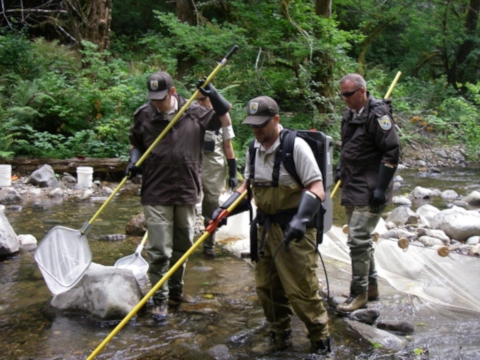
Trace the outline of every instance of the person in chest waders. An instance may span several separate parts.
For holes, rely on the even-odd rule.
[[[213,109],[209,109],[192,102],[185,111],[147,157],[141,167],[134,166],[142,156],[187,102],[185,98],[177,94],[171,77],[167,72],[159,71],[149,76],[147,83],[148,93],[147,102],[135,111],[134,120],[129,136],[131,144],[130,163],[126,169],[126,175],[130,180],[137,174],[142,173],[141,199],[148,230],[148,243],[146,247],[149,265],[149,276],[152,284],[156,284],[168,271],[193,245],[195,218],[195,205],[200,201],[202,152],[205,132],[231,126],[229,112],[231,105],[209,84],[200,91],[210,98]],[[186,264],[185,262],[153,296],[154,305],[151,315],[157,320],[164,320],[168,313],[168,304],[174,305],[183,302],[192,302],[193,298],[183,293],[183,280]],[[197,86],[203,84],[202,79]]]
[[[202,213],[206,227],[210,222],[212,214],[219,204],[219,198],[225,186],[225,163],[224,159],[226,156],[228,168],[228,186],[232,191],[237,187],[238,183],[236,176],[237,172],[235,155],[231,139],[235,137],[233,128],[232,126],[212,131],[207,129],[205,136],[203,155],[202,172],[201,176],[203,196],[202,203]],[[203,243],[203,254],[208,257],[215,257],[215,232],[206,238]],[[211,109],[212,105],[209,97],[199,92],[196,98],[198,104],[207,108]]]
[[[337,305],[336,310],[341,314],[347,315],[352,312],[365,306],[368,302],[379,298],[372,234],[392,193],[392,180],[399,161],[400,151],[399,139],[392,119],[390,101],[376,99],[367,92],[365,79],[358,74],[349,74],[340,79],[340,94],[349,109],[344,112],[341,124],[341,138],[342,142],[338,176],[342,186],[341,205],[345,207],[348,224],[348,239],[352,268],[352,277],[350,287],[350,295],[345,302]]]
[[[252,224],[251,236],[258,251],[251,251],[252,260],[256,262],[255,267],[256,291],[270,326],[269,343],[255,347],[252,351],[259,354],[282,350],[291,346],[292,336],[291,319],[294,311],[307,327],[311,343],[312,352],[324,354],[330,351],[330,341],[328,325],[328,316],[318,292],[318,279],[316,273],[318,256],[316,250],[316,230],[313,224],[314,216],[320,207],[325,195],[322,180],[322,175],[310,147],[303,139],[295,137],[293,157],[297,172],[304,187],[298,184],[281,163],[279,170],[278,184],[272,184],[275,155],[281,147],[279,109],[277,103],[269,96],[260,96],[249,101],[247,108],[247,118],[242,122],[251,128],[255,137],[254,149],[255,155],[253,175],[247,165],[245,171],[245,181],[224,204],[215,211],[211,218],[215,220],[223,209],[228,208],[250,185],[252,196],[257,207],[257,216]],[[248,200],[244,199],[230,215],[248,209]],[[250,153],[246,153],[246,164],[250,163]]]

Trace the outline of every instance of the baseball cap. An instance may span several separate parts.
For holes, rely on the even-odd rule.
[[[279,108],[276,102],[271,98],[267,96],[261,96],[250,100],[247,105],[246,109],[247,117],[242,123],[243,124],[260,125],[279,113]]]
[[[171,77],[168,73],[159,71],[161,72],[156,72],[149,77],[147,81],[148,94],[147,97],[148,100],[161,100],[165,98],[169,89],[174,86],[173,81]]]

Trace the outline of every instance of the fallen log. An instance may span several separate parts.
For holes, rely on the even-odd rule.
[[[79,158],[62,159],[40,158],[15,158],[9,161],[12,166],[12,175],[23,176],[28,176],[34,171],[46,164],[50,165],[57,174],[68,173],[76,177],[76,168],[82,166],[88,166],[93,168],[94,172],[94,178],[113,180],[123,178],[125,168],[129,161],[124,161],[118,158]]]

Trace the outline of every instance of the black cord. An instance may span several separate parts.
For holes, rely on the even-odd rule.
[[[270,300],[272,304],[273,310],[273,322],[276,322],[275,310],[274,306],[273,295],[272,282],[272,278],[274,263],[274,259],[282,245],[284,245],[287,239],[283,239],[277,246],[272,257],[271,263],[270,266],[270,274],[269,278],[270,282]],[[316,244],[316,242],[314,242],[309,238],[310,237],[304,236],[307,241],[313,245],[320,258],[324,272],[326,281],[327,289],[327,301],[330,297],[330,289],[327,271],[326,272],[326,267],[322,256]]]

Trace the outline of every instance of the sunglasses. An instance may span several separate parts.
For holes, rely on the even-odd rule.
[[[357,91],[361,89],[362,88],[359,88],[355,90],[342,93],[340,93],[341,97],[348,98],[355,94]]]
[[[165,99],[168,97],[166,95],[164,98],[160,99],[154,99],[154,101],[162,102],[166,100]]]
[[[248,125],[250,128],[255,129],[260,129],[266,127],[268,124],[273,118],[273,117],[269,119],[263,123],[259,125],[249,124]]]

